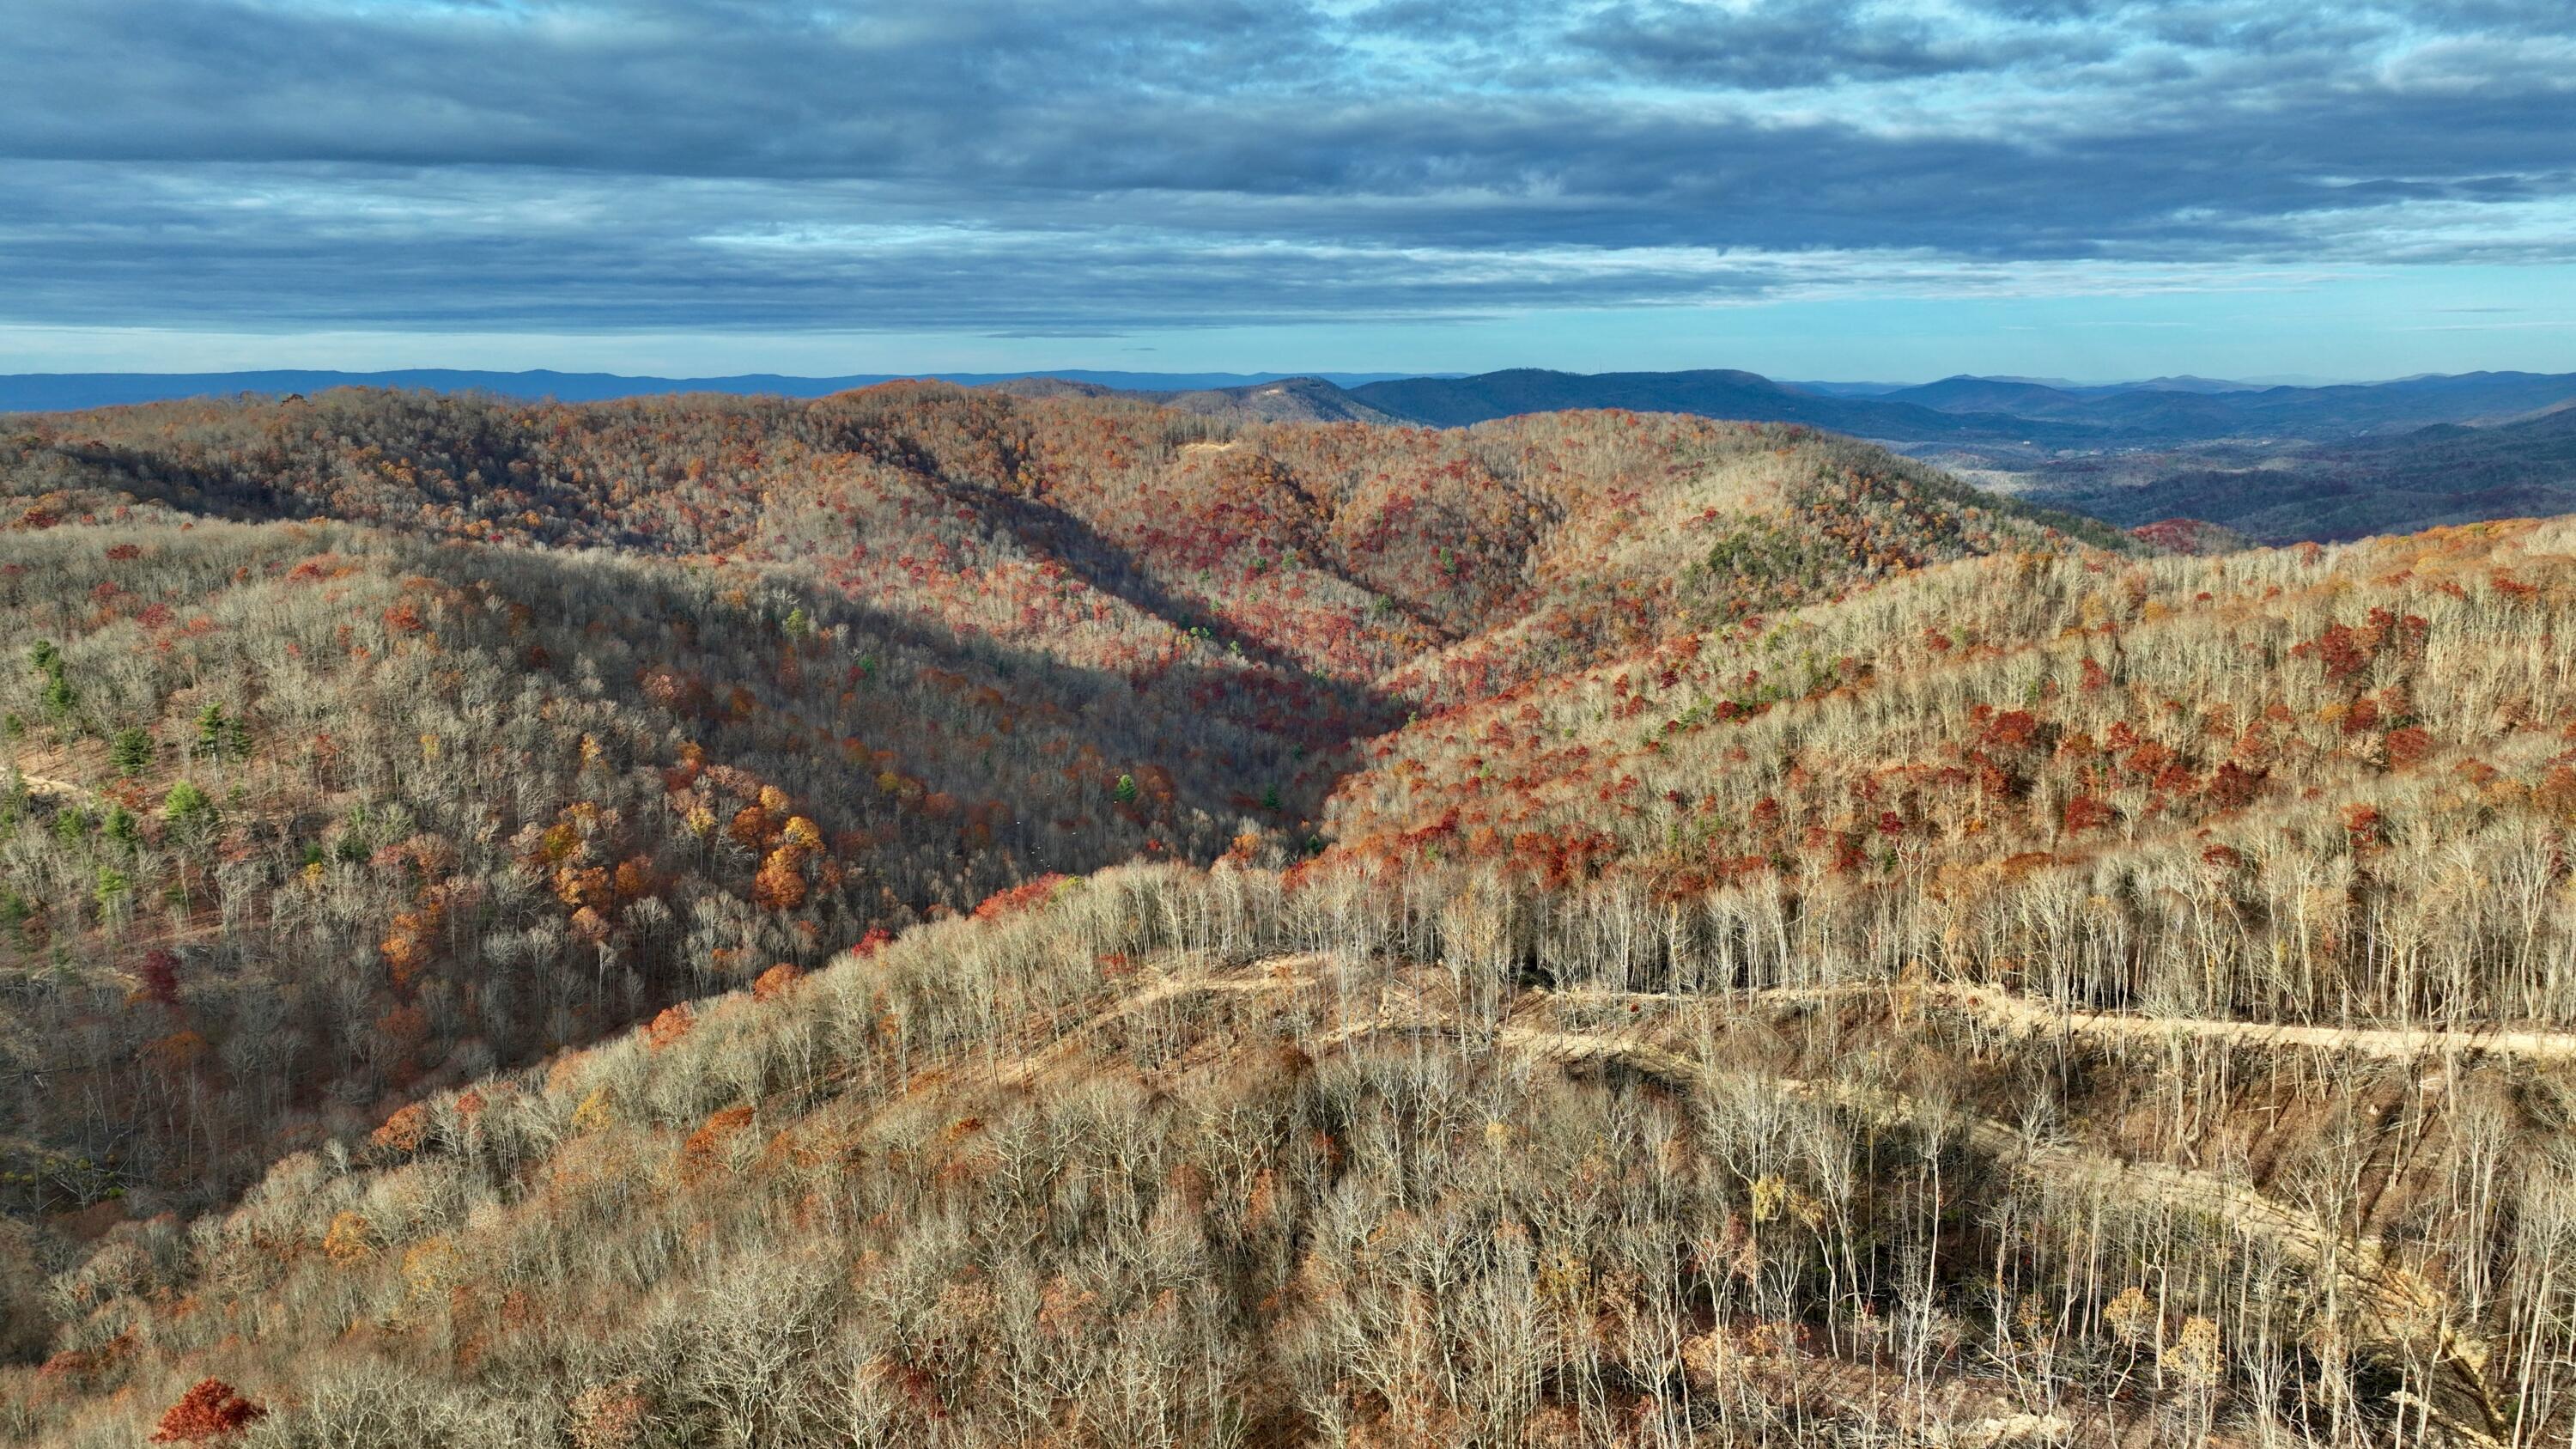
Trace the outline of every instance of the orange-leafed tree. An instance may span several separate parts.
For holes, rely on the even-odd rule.
[[[657,1051],[666,1048],[685,1038],[694,1024],[694,1014],[685,1002],[665,1008],[646,1028],[646,1038],[651,1048]]]
[[[246,1398],[220,1379],[209,1377],[199,1382],[165,1411],[149,1441],[158,1444],[212,1444],[233,1440],[267,1413],[262,1405]]]
[[[807,884],[801,872],[802,847],[787,844],[772,852],[755,875],[753,886],[754,899],[762,906],[775,910],[791,910],[803,904],[807,894]]]

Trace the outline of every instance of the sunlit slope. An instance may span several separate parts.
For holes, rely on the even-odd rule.
[[[1692,931],[1713,931],[1747,980],[1800,970],[1817,955],[2034,984],[2098,1001],[2307,1016],[2576,1018],[2565,974],[2524,948],[2563,915],[2561,837],[2576,807],[2568,642],[2576,579],[2568,523],[2491,524],[2348,546],[2144,561],[2065,551],[1949,563],[1834,605],[1693,635],[1418,723],[1381,741],[1330,811],[1337,853],[1360,861],[1477,863],[1539,885],[1627,891],[1674,902]]]
[[[1595,1442],[1642,1427],[1650,1443],[1811,1442],[1900,1431],[1933,1442],[2374,1442],[2511,1443],[2564,1422],[2555,1211],[2576,1189],[2545,1108],[2575,1037],[2547,1031],[2506,1038],[2131,1030],[2112,1019],[1819,961],[1817,987],[1711,988],[1718,950],[1669,937],[1658,980],[1627,987],[1656,905],[1507,894],[1491,876],[1445,871],[1397,883],[1130,867],[1024,894],[804,975],[666,1013],[634,1036],[404,1111],[363,1142],[287,1160],[238,1208],[191,1231],[126,1224],[59,1280],[50,1360],[0,1379],[40,1443],[134,1436],[204,1380],[263,1409],[249,1442],[882,1444]]]

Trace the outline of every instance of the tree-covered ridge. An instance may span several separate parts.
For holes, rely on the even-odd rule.
[[[784,963],[807,968],[866,933],[973,903],[1032,876],[1156,854],[1212,859],[1246,827],[1225,805],[1240,780],[1198,762],[1207,751],[1258,753],[1222,718],[1176,726],[1126,684],[864,610],[788,569],[692,569],[605,554],[459,548],[333,525],[59,529],[0,542],[0,600],[31,642],[0,671],[0,719],[14,760],[0,808],[0,956],[22,988],[5,1037],[12,1068],[50,1086],[9,1097],[12,1199],[47,1207],[119,1186],[217,1185],[297,1138],[346,1131],[425,1079],[455,1080],[592,1035],[680,997]]]
[[[982,632],[1035,634],[1083,666],[1152,669],[1168,625],[1200,626],[1288,667],[1353,687],[1535,613],[1550,617],[1549,633],[1589,640],[1610,616],[1661,604],[1631,596],[1690,560],[1664,554],[1663,526],[1740,508],[1817,535],[1850,556],[1795,592],[1808,596],[1897,568],[2073,529],[2110,544],[2110,532],[1990,499],[1886,453],[1796,428],[1615,412],[1543,415],[1448,432],[1341,424],[1238,424],[1107,397],[1021,398],[931,384],[895,384],[808,402],[704,396],[566,407],[354,389],[283,401],[176,403],[18,420],[0,446],[0,489],[18,500],[20,527],[104,516],[137,503],[254,519],[321,516],[468,542],[600,547],[734,561],[811,563],[844,592],[888,609],[934,613]]]
[[[1784,963],[1810,950],[1860,951],[1890,971],[1920,960],[1965,978],[2044,983],[2096,1002],[2256,1017],[2576,1021],[2565,977],[2530,951],[2569,879],[2560,844],[2576,809],[2568,644],[2576,574],[2568,524],[2521,521],[2319,549],[2136,561],[2081,551],[1987,558],[1925,571],[1843,603],[1682,637],[1614,663],[1549,679],[1379,740],[1329,812],[1338,855],[1396,864],[1475,861],[1549,887],[1624,890],[1717,913],[1745,961]]]

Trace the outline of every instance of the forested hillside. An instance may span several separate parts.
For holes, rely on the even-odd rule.
[[[1541,417],[1456,434],[1341,426],[1242,426],[1112,398],[1023,399],[913,384],[805,403],[704,397],[563,408],[379,391],[31,418],[1,443],[0,600],[18,642],[0,677],[7,750],[0,897],[18,1003],[0,1043],[16,1082],[0,1117],[8,1202],[38,1212],[133,1195],[137,1207],[215,1203],[281,1152],[367,1131],[420,1093],[587,1041],[690,995],[820,963],[830,952],[1031,882],[1133,860],[1290,862],[1325,844],[1320,808],[1358,738],[1710,618],[1845,592],[1930,560],[2055,536],[2024,513],[1951,509],[1964,492],[1887,456],[1811,434],[1618,413]],[[1673,542],[1734,529],[1801,541],[1726,578],[1678,579]]]
[[[2415,1025],[2576,1019],[2564,954],[2537,945],[2565,908],[2563,831],[2576,814],[2576,683],[2567,672],[2576,576],[2570,525],[2524,520],[2356,544],[2147,561],[2076,552],[1967,560],[1787,618],[1689,636],[1596,668],[1561,674],[1382,739],[1332,802],[1335,855],[1403,866],[1464,861],[1549,888],[1605,881],[1643,897],[1697,902],[1733,975],[1796,972],[1836,959],[2030,987],[2056,1000],[2206,1016]]]
[[[369,394],[42,419],[6,445],[20,529],[0,542],[5,605],[28,639],[0,676],[16,776],[5,841],[11,1160],[0,1430],[33,1443],[747,1445],[2546,1444],[2576,1429],[2570,827],[2576,825],[2576,525],[2501,523],[2333,548],[2186,556],[2012,507],[1870,448],[1801,431],[1627,413],[1546,414],[1455,431],[1228,422],[1125,402],[905,387],[800,404],[706,399],[555,409]]]

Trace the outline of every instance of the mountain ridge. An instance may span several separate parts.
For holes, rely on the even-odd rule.
[[[1673,411],[1757,421],[1798,423],[1876,440],[2041,439],[2062,444],[2091,440],[2089,429],[1985,414],[1959,414],[1871,397],[1841,397],[1793,390],[1750,371],[1720,369],[1664,373],[1575,374],[1538,369],[1514,369],[1454,379],[1413,379],[1365,384],[1350,391],[1364,403],[1433,426],[1458,426],[1499,417],[1572,408],[1618,407],[1640,411]]]

